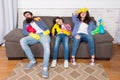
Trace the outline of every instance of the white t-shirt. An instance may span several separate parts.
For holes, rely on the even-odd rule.
[[[82,21],[77,32],[78,33],[83,33],[88,34],[87,30],[88,26],[89,25],[83,22]]]
[[[32,27],[36,30],[36,33],[42,33],[43,31],[35,22],[31,22],[33,23],[30,23]]]

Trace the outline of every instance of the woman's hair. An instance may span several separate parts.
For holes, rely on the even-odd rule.
[[[96,22],[94,18],[95,17],[90,17],[90,15],[88,11],[86,12],[86,16],[84,20],[82,21],[85,22],[87,24],[89,24],[90,21],[93,21],[95,24],[96,26]],[[77,18],[81,21],[81,15],[80,17],[81,13],[79,13]]]

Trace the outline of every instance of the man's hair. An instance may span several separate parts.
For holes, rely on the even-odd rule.
[[[24,17],[26,13],[28,13],[32,16],[33,16],[32,12],[28,11],[26,11],[23,13]]]

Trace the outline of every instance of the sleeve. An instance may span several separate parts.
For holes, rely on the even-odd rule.
[[[27,24],[23,24],[23,28],[22,31],[24,36],[28,36],[29,34],[29,33],[26,29]]]
[[[69,31],[71,31],[71,26],[68,24],[66,24],[68,32]]]
[[[79,15],[76,15],[72,14],[72,21],[74,24],[78,21],[79,21],[77,17]]]
[[[50,30],[47,24],[42,20],[40,20],[42,25],[43,27],[44,25],[45,30]]]
[[[97,28],[96,27],[96,26],[92,20],[89,25],[89,29],[88,29],[90,33]]]
[[[54,24],[51,31],[52,31],[52,35],[56,34],[55,33],[55,31],[57,24]]]

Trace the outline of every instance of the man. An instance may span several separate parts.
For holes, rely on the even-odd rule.
[[[29,60],[30,60],[29,64],[24,68],[26,69],[30,69],[34,66],[36,65],[36,61],[30,48],[29,45],[32,45],[39,42],[42,44],[44,51],[43,62],[42,75],[44,78],[48,77],[48,67],[49,63],[50,49],[50,38],[49,34],[50,32],[48,27],[44,22],[44,21],[39,18],[33,18],[33,16],[32,12],[28,11],[25,11],[23,14],[25,18],[25,22],[23,24],[23,34],[25,37],[20,40],[20,42],[21,46]]]

